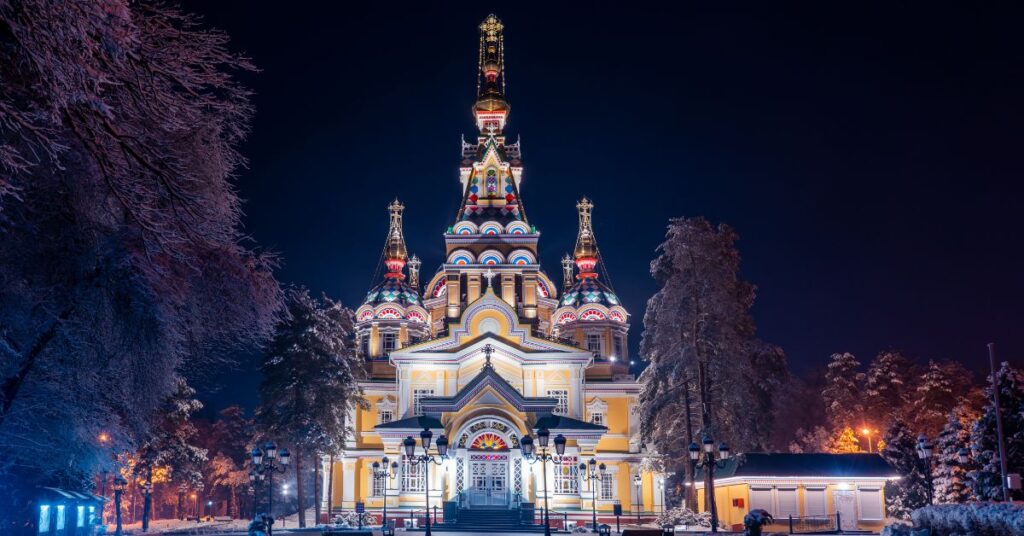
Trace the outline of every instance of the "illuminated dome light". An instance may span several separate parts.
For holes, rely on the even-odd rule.
[[[488,432],[480,435],[475,438],[470,446],[470,449],[477,450],[508,450],[508,447],[504,439],[500,436],[496,434]]]
[[[591,277],[596,277],[596,273],[594,272],[597,262],[597,257],[581,257],[576,259],[576,264],[580,271],[580,272],[576,277],[580,279]]]
[[[399,258],[388,258],[384,262],[389,272],[385,274],[385,277],[399,279],[404,279],[405,275],[401,272],[406,264],[405,259]]]
[[[557,324],[565,324],[577,320],[576,314],[570,311],[561,313],[557,320]]]
[[[602,312],[596,309],[589,309],[579,314],[579,319],[583,321],[591,321],[606,320],[607,318]]]
[[[402,314],[398,309],[389,307],[381,310],[377,312],[377,318],[386,319],[402,319]]]
[[[499,235],[504,231],[501,225],[495,222],[488,222],[480,225],[480,233],[484,235],[493,236]]]
[[[420,305],[420,300],[417,292],[400,278],[386,278],[382,283],[371,289],[364,301],[364,305],[376,306],[383,304],[397,304],[402,306],[415,305]]]
[[[425,323],[426,321],[424,316],[420,312],[416,311],[408,311],[405,318],[412,322],[417,323]]]
[[[439,297],[446,295],[447,291],[447,282],[446,278],[441,278],[434,287],[431,294],[434,298]]]
[[[515,221],[510,223],[506,227],[505,232],[509,234],[516,235],[521,235],[528,234],[530,231],[529,227],[524,223],[520,221]]]

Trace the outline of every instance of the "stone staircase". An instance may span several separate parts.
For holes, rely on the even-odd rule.
[[[528,533],[544,533],[543,525],[533,524],[531,520],[524,522],[521,518],[521,510],[502,508],[474,508],[472,509],[459,509],[457,519],[433,525],[431,530],[473,533],[505,533],[509,532]]]

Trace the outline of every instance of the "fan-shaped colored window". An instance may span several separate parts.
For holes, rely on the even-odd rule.
[[[498,224],[493,222],[489,222],[481,225],[480,230],[481,234],[493,236],[500,234],[502,231],[502,227]]]
[[[462,227],[458,232],[458,234],[463,235],[468,235],[472,234],[472,230],[467,227]]]
[[[360,312],[358,319],[361,321],[367,320],[373,317],[373,312],[370,310],[364,310],[361,314]]]
[[[521,222],[515,221],[517,222],[512,222],[506,227],[506,232],[513,235],[521,235],[529,233],[529,227],[525,224]]]
[[[432,296],[437,297],[444,296],[447,292],[447,280],[442,277],[434,287],[432,291]]]
[[[483,433],[475,438],[469,448],[476,450],[507,450],[508,448],[503,438],[493,433]]]
[[[510,259],[510,263],[517,265],[526,265],[531,264],[532,260],[528,255],[524,254],[515,254]]]
[[[574,321],[578,318],[576,316],[572,311],[568,311],[562,313],[558,318],[557,323],[562,324]]]
[[[620,312],[616,311],[612,311],[609,315],[610,319],[616,321],[621,322],[625,322],[625,318],[624,317]]]
[[[398,319],[403,318],[399,310],[389,307],[381,310],[377,315],[378,318],[387,319]]]
[[[542,281],[538,281],[537,288],[538,293],[541,297],[548,298],[550,297],[550,293],[546,285]]]
[[[476,225],[471,222],[460,222],[454,226],[453,230],[455,234],[460,235],[468,235],[476,233],[477,229]]]
[[[481,263],[487,265],[496,265],[500,263],[500,258],[493,255],[489,255],[481,258]]]
[[[464,265],[473,264],[474,261],[472,256],[467,252],[463,251],[459,251],[454,253],[449,259],[449,264],[460,265]]]
[[[588,321],[605,320],[606,316],[601,312],[595,309],[591,309],[584,312],[580,315],[580,320]]]
[[[423,315],[417,311],[409,311],[406,315],[407,319],[413,322],[420,323],[424,323],[425,319]]]

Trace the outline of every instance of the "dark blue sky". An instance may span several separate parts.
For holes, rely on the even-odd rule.
[[[407,243],[423,260],[427,278],[443,259],[442,232],[453,220],[461,194],[457,177],[460,133],[472,137],[478,24],[492,10],[506,23],[507,79],[512,112],[507,133],[522,136],[525,169],[522,193],[528,218],[541,229],[541,257],[547,272],[559,281],[558,258],[575,243],[575,201],[584,194],[595,200],[595,229],[616,290],[632,314],[631,346],[639,342],[646,299],[656,290],[647,268],[670,216],[702,216],[734,226],[742,236],[743,274],[760,288],[755,313],[761,338],[781,345],[798,373],[822,367],[832,351],[852,351],[865,362],[881,349],[896,347],[917,358],[956,358],[978,369],[984,362],[986,341],[998,342],[1002,358],[1016,360],[1024,352],[1021,197],[1024,73],[1019,9],[995,5],[887,2],[877,4],[814,2],[688,5],[661,8],[639,4],[524,3],[414,4],[195,2],[185,6],[232,36],[232,47],[251,56],[262,71],[244,79],[256,91],[254,131],[244,148],[251,166],[239,176],[249,234],[284,257],[280,280],[307,285],[356,307],[370,284],[387,228],[386,203],[396,195],[405,202]],[[253,402],[258,377],[246,359],[239,369],[206,382],[230,384],[210,400],[213,406]]]

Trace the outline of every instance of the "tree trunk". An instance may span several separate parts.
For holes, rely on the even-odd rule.
[[[333,494],[333,477],[334,473],[333,468],[334,460],[334,456],[332,453],[329,457],[328,474],[327,504],[327,512],[328,522],[330,522],[332,512]]]
[[[320,493],[317,492],[320,481],[320,471],[319,456],[315,455],[313,460],[314,466],[313,497],[314,502],[315,522],[320,524],[321,520],[321,508]]]
[[[69,307],[62,312],[39,337],[22,359],[16,374],[6,379],[0,387],[0,424],[1,426],[9,413],[20,390],[24,384],[26,379],[33,369],[38,358],[56,335],[58,327],[72,315],[73,308]]]
[[[180,520],[184,520],[184,492],[180,491],[178,493],[176,511],[176,517]]]
[[[296,494],[298,506],[298,526],[301,528],[305,528],[305,492],[303,484],[302,457],[302,449],[296,449],[295,459],[296,479]]]
[[[230,488],[230,495],[229,510],[228,515],[233,518],[241,518],[237,495],[237,487],[233,484]]]

